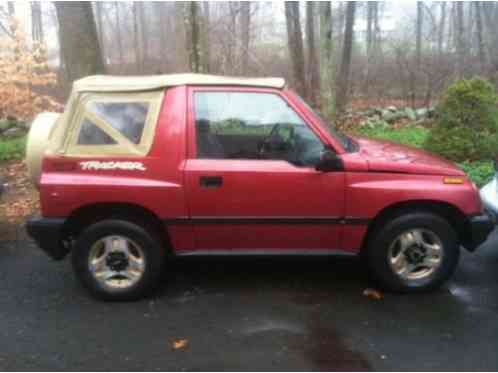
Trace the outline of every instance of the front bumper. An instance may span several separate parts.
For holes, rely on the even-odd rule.
[[[464,244],[464,245],[469,251],[473,251],[483,243],[487,240],[488,237],[495,228],[496,222],[496,217],[491,214],[485,213],[485,214],[469,217],[469,223],[470,229],[469,236]]]
[[[26,228],[29,236],[33,238],[39,247],[49,256],[55,260],[62,260],[67,254],[69,250],[64,244],[61,238],[62,228],[66,219],[35,217],[27,221]]]

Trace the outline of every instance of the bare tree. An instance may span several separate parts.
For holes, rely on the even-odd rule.
[[[42,21],[41,4],[40,2],[34,2],[36,1],[30,3],[31,7],[32,34],[32,40],[37,43],[42,44],[44,40],[43,25]]]
[[[121,66],[124,62],[124,58],[123,43],[121,33],[121,21],[120,23],[121,17],[120,6],[120,2],[116,1],[115,0],[114,4],[116,19],[116,34],[117,46],[119,57],[119,62]]]
[[[320,91],[320,85],[319,64],[317,56],[317,52],[315,46],[315,34],[314,30],[315,26],[314,18],[315,2],[309,0],[306,4],[306,35],[308,56],[307,63],[308,70],[307,75],[307,87],[308,97],[311,103],[314,107],[318,107],[320,103],[319,97]]]
[[[474,2],[475,9],[476,23],[476,34],[478,49],[480,65],[481,73],[484,73],[486,64],[485,46],[483,36],[483,25],[481,13],[481,2]]]
[[[241,51],[241,57],[242,75],[248,75],[249,57],[250,32],[251,7],[251,2],[242,2],[241,5]]]
[[[456,74],[459,79],[463,76],[464,64],[465,53],[464,38],[464,32],[463,9],[463,2],[455,2],[456,10],[456,35],[457,63]]]
[[[104,8],[103,10],[104,2],[98,1],[96,2],[95,3],[95,13],[97,28],[97,34],[99,42],[100,50],[101,50],[103,63],[105,64],[106,59],[105,56],[105,40],[103,16]]]
[[[353,40],[354,36],[354,28],[355,16],[356,2],[351,1],[347,3],[346,14],[346,22],[345,29],[341,64],[337,84],[336,113],[341,114],[344,110],[349,98],[349,88],[351,65]]]
[[[135,64],[137,67],[138,71],[142,71],[143,66],[142,65],[141,51],[139,39],[139,34],[140,30],[139,25],[139,21],[138,12],[139,14],[138,6],[139,6],[138,2],[133,2],[133,7],[132,11],[133,19],[133,35],[135,58]]]
[[[334,49],[333,34],[332,13],[331,2],[319,2],[320,10],[320,63],[321,85],[322,90],[321,99],[321,103],[322,109],[328,116],[332,116],[332,112],[334,108],[335,90],[335,75],[336,67],[334,61]]]
[[[293,74],[294,84],[297,92],[302,96],[307,97],[306,93],[305,66],[302,33],[300,19],[299,3],[297,2],[285,1],[285,11],[289,51]]]
[[[186,38],[187,47],[189,62],[190,71],[198,73],[202,71],[200,51],[199,20],[199,11],[197,2],[193,1],[185,3],[184,16],[184,23],[187,37]]]
[[[67,73],[70,80],[74,80],[89,75],[106,72],[104,66],[97,36],[96,26],[90,2],[70,2],[62,1],[55,3],[59,25],[59,35]]]
[[[443,52],[443,45],[445,29],[446,19],[446,3],[447,2],[443,1],[440,4],[440,18],[438,34],[438,54],[440,58]]]
[[[366,67],[365,80],[364,92],[368,95],[370,86],[371,72],[372,65],[374,57],[375,44],[376,38],[376,26],[377,28],[376,21],[378,24],[378,20],[376,20],[378,6],[377,2],[368,2],[367,5],[367,57]]]
[[[14,1],[8,1],[7,3],[8,9],[8,13],[10,17],[15,16],[15,6]]]
[[[210,58],[211,60],[210,51],[210,37],[209,39],[211,23],[210,9],[210,5],[208,1],[206,1],[201,4],[203,4],[203,14],[200,20],[200,28],[202,29],[201,42],[201,46],[200,50],[201,52],[201,56],[202,70],[207,73],[211,71]]]

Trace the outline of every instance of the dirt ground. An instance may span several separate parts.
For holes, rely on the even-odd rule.
[[[29,180],[27,174],[26,165],[24,161],[8,161],[0,164],[0,181],[8,184],[7,191],[0,197],[0,240],[9,240],[21,238],[24,234],[23,225],[27,218],[37,212],[39,208],[38,199],[38,193]]]

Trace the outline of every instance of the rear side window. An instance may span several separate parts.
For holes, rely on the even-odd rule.
[[[87,110],[95,114],[102,119],[108,124],[118,131],[134,144],[139,144],[142,136],[149,108],[149,104],[145,102],[109,103],[105,102],[90,102],[87,106]]]
[[[89,119],[85,118],[82,123],[80,133],[79,132],[78,144],[83,145],[107,145],[116,144],[116,142],[106,133],[97,126]]]
[[[152,91],[150,92],[91,92],[79,93],[74,98],[72,103],[74,112],[71,119],[65,119],[70,125],[65,142],[65,153],[69,155],[116,156],[120,155],[133,156],[144,156],[149,152],[154,140],[155,132],[164,97],[165,91]]]

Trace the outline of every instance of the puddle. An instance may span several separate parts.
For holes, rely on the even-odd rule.
[[[309,337],[306,344],[305,349],[306,354],[315,365],[315,369],[323,371],[369,371],[373,369],[367,359],[359,351],[355,351],[345,343],[345,338],[333,329],[325,327],[320,323],[316,321],[312,321],[308,326]]]

